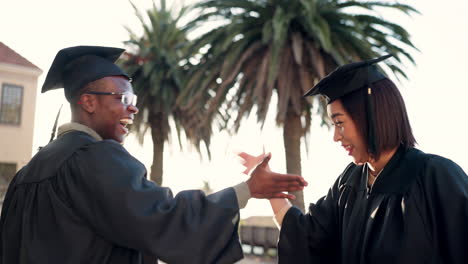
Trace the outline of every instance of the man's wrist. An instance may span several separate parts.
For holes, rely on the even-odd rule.
[[[247,182],[242,182],[232,187],[236,190],[235,191],[238,203],[239,209],[241,209],[245,207],[248,201],[252,196],[251,195],[250,189]]]

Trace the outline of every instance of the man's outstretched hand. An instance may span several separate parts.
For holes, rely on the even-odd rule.
[[[271,157],[271,154],[264,156],[263,160],[252,172],[249,179],[246,182],[250,190],[252,197],[257,198],[282,198],[295,199],[295,195],[284,193],[282,192],[288,192],[301,190],[308,184],[301,176],[289,174],[283,174],[272,172],[269,168],[268,163]]]

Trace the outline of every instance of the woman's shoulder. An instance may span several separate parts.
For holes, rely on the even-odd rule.
[[[425,171],[427,172],[433,170],[438,171],[457,172],[461,172],[466,175],[460,166],[452,160],[446,157],[439,155],[431,153],[426,153],[420,150],[416,149],[413,150],[419,152],[419,156],[423,157],[423,159],[419,159],[424,162]]]
[[[437,189],[444,189],[448,191],[451,189],[455,190],[461,188],[463,189],[468,188],[468,179],[467,175],[459,165],[450,159],[437,154],[427,153],[422,152],[424,157],[424,161],[422,173],[420,173],[420,181],[424,183],[425,186],[431,186]]]
[[[445,175],[445,178],[450,179],[450,176],[458,177],[461,176],[460,180],[465,181],[463,182],[468,182],[468,178],[467,175],[459,165],[450,159],[434,154],[430,154],[426,163],[426,174],[437,176],[438,175]]]

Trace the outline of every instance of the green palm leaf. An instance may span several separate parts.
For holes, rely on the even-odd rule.
[[[186,139],[194,145],[199,152],[203,143],[206,147],[209,156],[209,148],[211,132],[211,126],[197,127],[197,119],[201,119],[203,109],[193,109],[188,114],[186,109],[177,106],[177,100],[180,94],[185,93],[186,76],[188,72],[189,59],[193,54],[187,35],[197,24],[191,23],[179,25],[181,19],[185,17],[192,9],[185,7],[175,10],[167,6],[165,0],[159,0],[159,7],[153,1],[153,8],[141,13],[133,3],[131,3],[136,15],[140,22],[144,33],[140,36],[127,28],[129,39],[125,42],[130,52],[125,54],[125,59],[120,62],[123,69],[131,75],[133,80],[132,84],[139,97],[138,106],[140,114],[136,115],[132,131],[136,133],[142,145],[146,133],[151,129],[154,148],[153,166],[151,168],[151,179],[162,185],[162,162],[164,143],[168,141],[172,122],[178,136],[179,145],[182,146],[182,132]]]
[[[407,77],[403,69],[402,58],[415,62],[408,50],[416,50],[407,31],[397,23],[387,20],[378,12],[384,9],[397,11],[408,15],[419,12],[414,8],[401,3],[386,1],[303,0],[202,0],[193,8],[201,14],[190,23],[200,25],[219,20],[219,26],[195,39],[191,50],[198,53],[198,62],[191,67],[186,91],[177,100],[183,107],[208,109],[205,116],[199,124],[204,127],[214,120],[218,120],[221,128],[236,132],[243,120],[252,110],[256,110],[259,124],[264,125],[272,95],[276,93],[278,97],[276,120],[278,125],[283,126],[285,133],[285,146],[287,153],[295,153],[286,157],[288,172],[300,174],[300,157],[296,148],[293,152],[290,147],[297,144],[301,136],[306,136],[309,131],[312,116],[315,112],[326,126],[327,122],[326,105],[323,101],[303,98],[302,94],[311,88],[315,82],[340,65],[354,61],[368,59],[391,52],[395,57],[387,62],[388,69],[397,76]],[[287,138],[291,131],[301,131],[293,138]],[[298,160],[289,156],[299,156]]]

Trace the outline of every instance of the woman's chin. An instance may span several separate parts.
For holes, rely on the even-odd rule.
[[[358,157],[353,157],[353,163],[357,165],[364,165],[367,161],[362,159]]]

